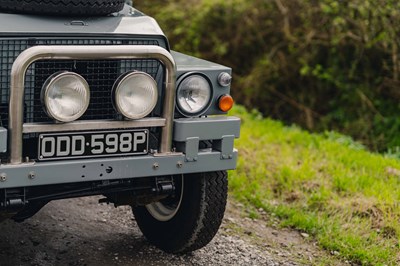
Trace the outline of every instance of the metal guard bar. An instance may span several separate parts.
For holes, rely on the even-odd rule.
[[[165,85],[166,91],[163,106],[163,112],[162,116],[165,120],[165,125],[162,129],[160,148],[160,152],[166,154],[171,152],[172,143],[173,117],[175,97],[176,66],[172,55],[166,50],[158,46],[148,45],[123,45],[119,46],[37,46],[27,49],[18,56],[14,62],[11,71],[10,101],[9,108],[9,139],[10,163],[14,165],[22,164],[23,113],[24,113],[24,94],[25,74],[29,66],[37,60],[47,60],[51,59],[62,60],[79,60],[102,59],[155,59],[160,61],[165,67]]]
[[[155,118],[145,118],[137,120],[124,121],[102,120],[92,120],[88,121],[86,120],[67,123],[52,124],[48,123],[23,123],[23,133],[42,133],[59,132],[82,131],[94,130],[121,129],[138,128],[155,127],[164,127],[166,124],[166,119],[162,118]]]

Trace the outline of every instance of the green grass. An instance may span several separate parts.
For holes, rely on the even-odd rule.
[[[256,112],[248,113],[243,107],[237,107],[229,114],[239,116],[242,120],[241,137],[235,143],[240,155],[237,170],[230,173],[230,191],[235,198],[251,206],[264,209],[280,219],[281,225],[309,233],[316,239],[321,247],[329,251],[336,251],[339,257],[357,264],[370,265],[396,265],[400,263],[399,235],[400,231],[400,161],[367,151],[364,147],[348,137],[336,133],[312,134],[293,126],[288,127],[279,122],[263,118]]]

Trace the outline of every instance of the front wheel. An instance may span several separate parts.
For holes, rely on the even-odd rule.
[[[225,210],[227,198],[227,171],[219,171],[186,175],[175,179],[176,192],[174,196],[145,206],[134,207],[133,212],[138,225],[145,237],[153,244],[166,252],[175,253],[184,253],[196,250],[208,244],[213,238],[217,232],[221,224]]]

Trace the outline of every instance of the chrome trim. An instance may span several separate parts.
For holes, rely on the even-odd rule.
[[[166,124],[166,119],[162,118],[143,118],[145,119],[126,121],[97,120],[83,121],[77,121],[69,123],[52,124],[46,123],[25,123],[23,126],[23,133],[47,133],[58,132],[79,131],[114,129],[142,128],[151,127],[164,127]]]
[[[146,45],[123,45],[119,46],[36,46],[28,49],[21,53],[16,59],[13,64],[11,72],[10,100],[9,113],[9,137],[10,163],[14,165],[22,164],[22,146],[23,124],[24,102],[24,93],[25,73],[30,65],[38,60],[46,60],[53,59],[62,60],[118,59],[157,59],[165,66],[165,85],[166,89],[163,106],[163,112],[162,116],[165,120],[165,125],[162,130],[160,145],[160,153],[167,153],[171,151],[172,143],[173,121],[176,74],[176,66],[173,58],[167,50],[158,46]]]

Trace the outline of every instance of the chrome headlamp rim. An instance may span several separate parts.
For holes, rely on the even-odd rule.
[[[90,87],[86,80],[80,75],[74,72],[68,71],[60,71],[54,73],[48,77],[42,87],[40,96],[42,105],[45,112],[49,117],[59,122],[63,122],[65,123],[74,121],[78,119],[85,113],[89,106],[90,102]],[[48,106],[48,96],[51,86],[65,76],[73,76],[81,82],[86,93],[85,103],[83,107],[79,112],[72,116],[68,117],[62,117],[51,111],[51,110]]]
[[[157,83],[152,76],[145,72],[134,70],[132,70],[124,73],[118,77],[116,81],[114,82],[112,90],[112,102],[115,110],[120,114],[127,119],[131,119],[131,120],[143,118],[147,116],[153,111],[157,104],[158,100],[158,88]],[[126,112],[118,103],[118,99],[117,94],[120,89],[122,84],[128,79],[136,75],[142,75],[148,77],[151,82],[155,90],[152,99],[152,103],[148,109],[147,111],[137,115],[133,115]]]
[[[188,72],[178,78],[177,82],[176,103],[177,111],[182,115],[186,117],[197,117],[203,115],[208,111],[212,104],[214,96],[214,92],[213,88],[212,83],[208,77],[204,74],[200,72]],[[178,97],[179,97],[179,92],[182,84],[185,79],[192,76],[198,76],[202,78],[207,82],[209,86],[210,92],[209,100],[208,101],[200,111],[192,113],[188,112],[186,112],[180,104]]]

